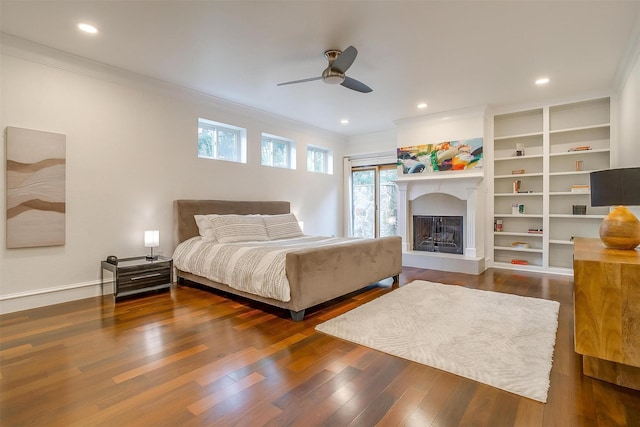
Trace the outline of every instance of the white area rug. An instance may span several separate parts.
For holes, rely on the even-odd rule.
[[[558,320],[559,302],[422,281],[414,281],[366,304],[317,326],[316,330],[384,352],[449,372],[542,402],[546,402]]]

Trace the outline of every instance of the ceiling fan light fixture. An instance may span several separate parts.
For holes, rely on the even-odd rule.
[[[328,76],[323,79],[324,83],[331,84],[340,84],[344,81],[344,77],[342,76],[335,75],[332,75]]]
[[[339,71],[329,67],[323,71],[322,76],[323,81],[328,84],[342,84],[345,79],[345,75]]]
[[[96,34],[98,31],[96,27],[92,25],[85,23],[79,23],[78,26],[78,28],[82,31],[86,33],[92,34]]]

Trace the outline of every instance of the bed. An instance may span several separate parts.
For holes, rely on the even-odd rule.
[[[264,297],[236,289],[232,287],[180,269],[176,267],[177,281],[179,285],[195,284],[199,286],[219,290],[290,311],[291,317],[294,321],[302,321],[306,309],[353,292],[384,279],[392,277],[396,285],[402,268],[401,239],[398,235],[375,239],[358,239],[335,246],[323,246],[315,248],[306,248],[286,253],[285,267],[290,293],[290,300],[284,301]],[[290,213],[290,203],[285,201],[234,201],[212,200],[175,200],[173,204],[174,222],[174,242],[176,246],[183,242],[200,235],[194,216],[211,214],[228,215],[232,214],[241,215],[276,215]]]

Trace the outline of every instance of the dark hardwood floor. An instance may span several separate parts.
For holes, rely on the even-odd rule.
[[[202,425],[279,426],[287,425],[430,426],[640,426],[640,393],[581,375],[581,359],[573,350],[572,278],[492,269],[478,276],[405,268],[399,285],[418,279],[560,301],[561,307],[548,402],[544,404],[316,332],[314,326],[392,290],[388,281],[336,302],[308,312],[303,322],[291,322],[286,312],[192,288],[183,287],[114,304],[111,296],[93,298],[0,316],[0,425],[5,426],[198,426]]]

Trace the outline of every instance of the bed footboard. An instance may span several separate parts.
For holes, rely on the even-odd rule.
[[[386,278],[398,276],[402,270],[402,263],[401,236],[391,236],[377,239],[355,240],[352,243],[336,246],[309,249],[288,253],[286,259],[286,265],[287,275],[291,289],[291,300],[288,307],[293,311],[299,311],[344,295]]]

